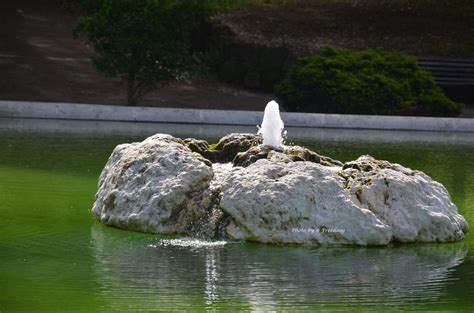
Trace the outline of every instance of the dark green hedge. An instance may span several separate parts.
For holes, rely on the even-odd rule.
[[[333,48],[325,48],[317,55],[298,59],[288,70],[285,79],[275,86],[275,91],[278,97],[288,111],[333,113],[396,115],[443,116],[457,116],[462,112],[463,104],[455,102],[446,97],[441,89],[436,85],[431,74],[419,67],[415,58],[397,52],[388,52],[378,49],[359,51],[342,50]]]

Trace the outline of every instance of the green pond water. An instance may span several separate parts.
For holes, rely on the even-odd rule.
[[[164,244],[173,237],[129,232],[104,226],[93,219],[90,212],[97,186],[97,179],[109,155],[117,144],[141,140],[154,132],[168,132],[180,137],[190,136],[212,140],[231,131],[254,132],[255,128],[234,127],[152,124],[97,123],[0,119],[0,312],[136,312],[181,310],[196,311],[317,311],[396,311],[417,310],[470,311],[474,310],[474,239],[471,233],[461,242],[450,244],[419,244],[364,248],[273,246],[254,243],[231,242],[215,246],[190,245],[186,239],[174,244]],[[460,211],[474,228],[474,134],[413,133],[346,130],[288,129],[289,142],[306,146],[328,156],[345,161],[367,154],[423,171],[446,186]]]

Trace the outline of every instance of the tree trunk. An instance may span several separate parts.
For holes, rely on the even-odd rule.
[[[127,79],[126,77],[127,91],[127,101],[128,105],[133,106],[134,106],[138,103],[137,94],[137,89],[135,85],[135,72],[132,70],[130,70]]]

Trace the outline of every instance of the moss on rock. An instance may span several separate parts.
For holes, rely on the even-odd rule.
[[[239,166],[246,167],[260,159],[265,159],[279,160],[285,162],[291,162],[306,161],[320,164],[326,166],[337,166],[341,167],[343,163],[325,156],[322,156],[306,148],[295,146],[286,147],[284,151],[277,151],[269,146],[259,146],[253,147],[246,151],[237,154],[233,161],[234,166]]]
[[[235,157],[238,153],[248,151],[251,147],[258,146],[262,141],[261,136],[254,134],[243,134],[233,133],[235,134],[230,134],[220,139],[217,144],[209,145],[207,149],[201,153],[205,157],[213,162],[224,163],[231,162]]]

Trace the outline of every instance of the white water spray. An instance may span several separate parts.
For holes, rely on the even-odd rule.
[[[267,105],[264,112],[264,115],[261,127],[259,129],[258,133],[262,135],[263,139],[263,145],[272,147],[277,149],[281,149],[283,145],[283,136],[284,124],[280,116],[279,106],[278,103],[272,100]]]

